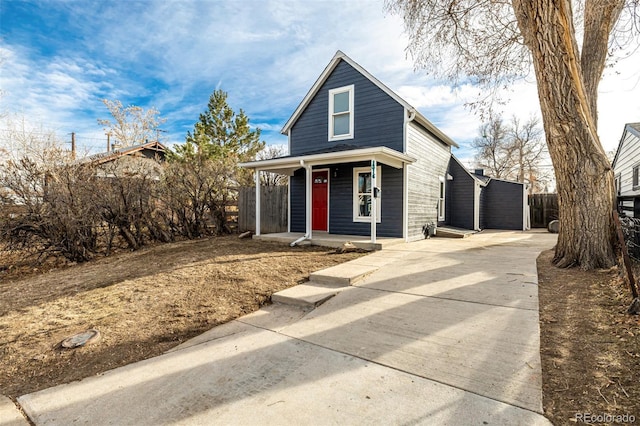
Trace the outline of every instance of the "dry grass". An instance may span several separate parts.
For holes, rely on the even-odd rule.
[[[217,325],[253,311],[269,301],[271,294],[306,280],[310,272],[353,259],[362,254],[333,254],[329,249],[316,247],[293,248],[280,244],[243,240],[232,236],[154,246],[132,253],[123,253],[83,264],[17,278],[4,278],[0,285],[0,387],[6,395],[13,397],[86,377],[120,366],[160,354],[182,342]],[[98,343],[74,350],[63,350],[57,346],[64,338],[90,328],[97,328],[103,336]]]

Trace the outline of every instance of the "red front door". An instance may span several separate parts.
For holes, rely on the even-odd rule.
[[[314,171],[312,174],[312,230],[323,231],[328,231],[328,171]]]

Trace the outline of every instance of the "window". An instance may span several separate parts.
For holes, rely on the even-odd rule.
[[[640,165],[637,165],[633,167],[633,188],[635,191],[639,185],[639,177]]]
[[[438,220],[440,221],[444,221],[445,219],[445,181],[443,177],[440,177],[439,187],[438,208]]]
[[[354,116],[353,112],[354,98],[354,85],[333,89],[329,91],[329,131],[328,133],[330,141],[353,138],[353,130]]]
[[[354,168],[354,174],[353,191],[354,195],[353,202],[353,222],[370,222],[371,212],[371,167],[365,167],[363,168]],[[381,195],[376,200],[376,222],[381,223]],[[381,189],[381,168],[379,165],[376,169],[376,186]]]
[[[616,195],[620,196],[621,194],[621,176],[622,175],[619,174],[615,175],[615,185]]]

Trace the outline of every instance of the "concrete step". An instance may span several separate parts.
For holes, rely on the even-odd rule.
[[[470,236],[476,233],[478,231],[469,230],[460,228],[444,227],[437,227],[436,230],[436,237],[449,238],[465,238]]]
[[[273,294],[271,298],[271,302],[312,308],[318,306],[334,296],[344,288],[313,283],[303,283]]]
[[[295,286],[273,294],[271,298],[274,303],[279,303],[313,308],[321,304],[349,286],[354,284],[363,279],[368,275],[379,269],[379,266],[357,264],[352,261],[324,269],[310,274],[309,278],[309,282]]]
[[[334,286],[347,286],[352,285],[363,279],[380,268],[376,266],[355,264],[348,261],[347,263],[341,264],[318,271],[310,274],[309,279],[311,283],[315,283]]]

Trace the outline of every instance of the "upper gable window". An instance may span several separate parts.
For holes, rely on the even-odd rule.
[[[328,125],[329,129],[328,134],[330,141],[353,138],[354,131],[354,114],[353,110],[354,100],[354,85],[329,90],[329,121]]]

